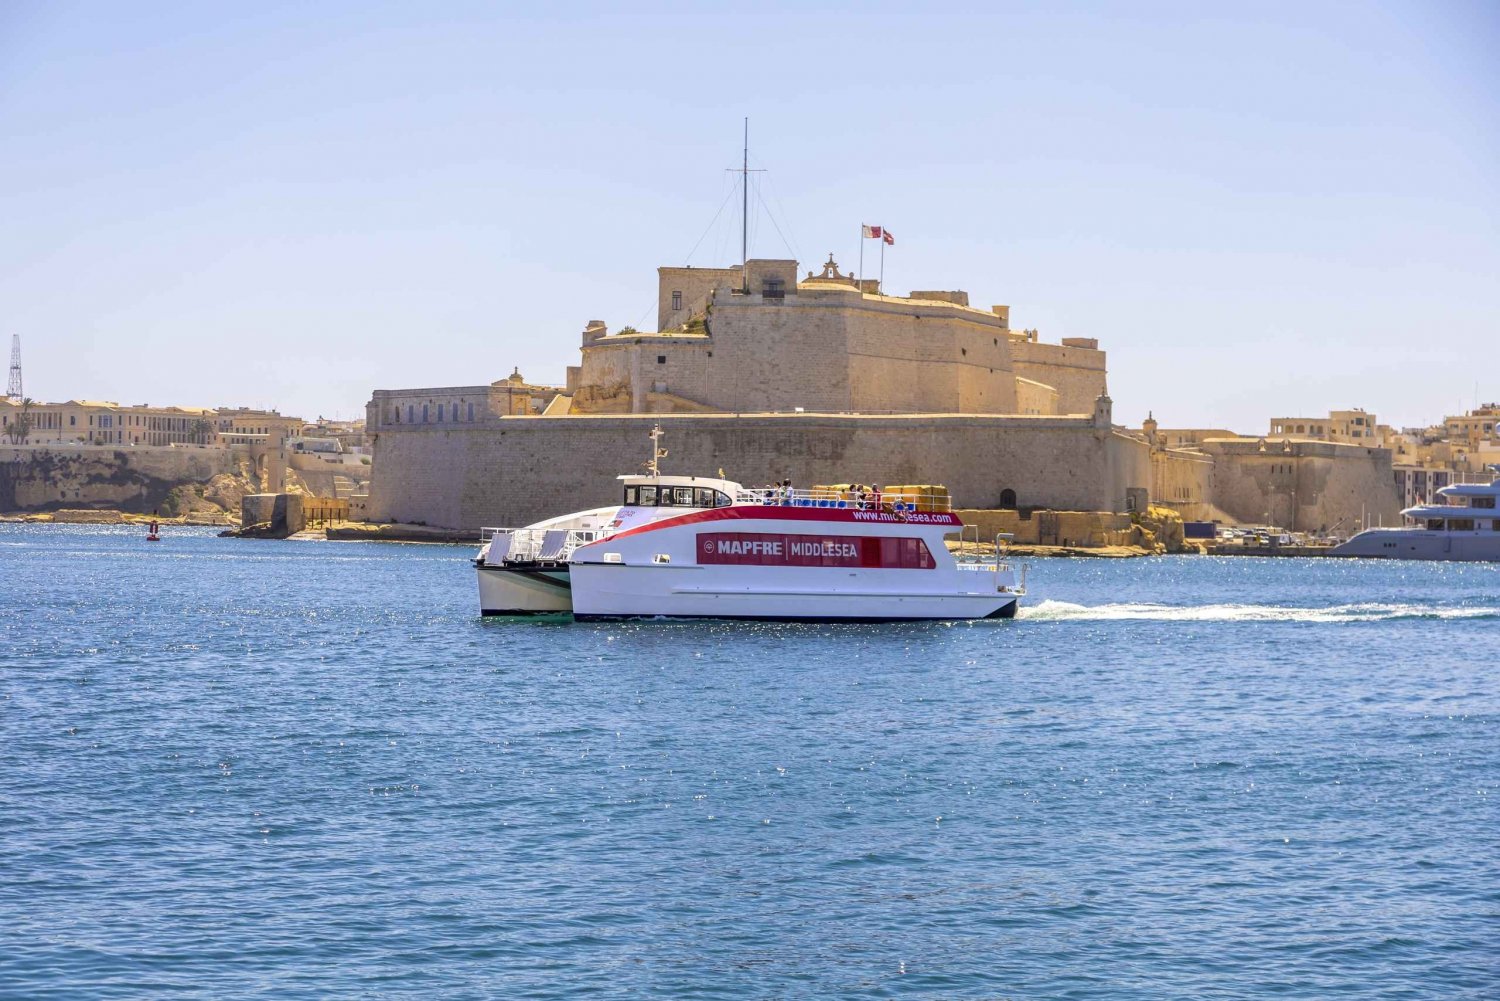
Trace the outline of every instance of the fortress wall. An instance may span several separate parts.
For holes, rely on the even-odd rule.
[[[719,295],[709,320],[715,354],[701,395],[683,394],[730,412],[786,411],[800,406],[810,411],[839,412],[855,409],[851,396],[852,377],[844,318],[839,310],[822,308],[801,296],[789,297],[784,304],[764,303],[759,295],[741,296]]]
[[[522,524],[574,510],[618,503],[617,474],[638,471],[649,450],[648,430],[657,421],[667,430],[665,471],[713,475],[721,466],[729,477],[753,486],[790,476],[798,486],[823,482],[942,483],[949,487],[958,506],[994,509],[1004,488],[1015,490],[1020,505],[1075,510],[1122,511],[1127,487],[1146,487],[1149,467],[1145,444],[1077,419],[962,416],[871,417],[785,414],[738,417],[687,415],[599,417],[519,418],[486,428],[412,431],[377,435],[369,506],[371,520],[417,522],[458,529]]]
[[[1059,396],[1055,388],[1028,379],[1017,377],[1015,380],[1017,413],[1029,415],[1055,415],[1060,413],[1058,401]]]
[[[997,316],[942,303],[862,298],[850,289],[801,289],[781,304],[758,296],[717,295],[710,318],[712,359],[669,379],[671,392],[729,412],[787,411],[797,407],[819,412],[1016,413],[1017,406],[1010,351],[1014,340]],[[667,345],[670,367],[672,354],[689,348]],[[593,369],[585,369],[584,384],[594,382]],[[620,378],[599,368],[599,378]]]
[[[714,350],[712,341],[703,337],[656,337],[644,335],[590,345],[583,352],[582,392],[576,395],[575,407],[580,411],[594,413],[626,413],[647,411],[649,394],[668,394],[699,402],[710,383],[710,371]]]
[[[1214,478],[1215,461],[1205,454],[1180,450],[1158,449],[1151,454],[1151,503],[1170,507],[1182,514],[1185,520],[1212,520],[1219,516],[1214,503]]]
[[[997,317],[934,303],[923,304],[867,300],[862,308],[847,310],[846,327],[854,410],[941,413],[1018,413],[1015,386],[1011,365],[1010,338]]]
[[[1017,341],[1010,346],[1014,375],[1055,387],[1059,394],[1058,405],[1062,413],[1091,413],[1096,398],[1106,393],[1106,353],[1096,349],[1049,344],[1032,341]]]
[[[650,335],[585,343],[577,407],[589,413],[644,412],[646,393],[660,390],[731,414],[803,409],[823,413],[1091,413],[1095,398],[1105,392],[1105,353],[1086,347],[1042,344],[1023,340],[1006,329],[1003,317],[951,303],[862,296],[851,288],[801,285],[783,300],[767,299],[757,293],[735,296],[722,288],[722,276],[692,269],[662,269],[663,297],[676,285],[720,286],[708,319],[711,338]],[[1017,376],[1055,391],[1055,403],[1043,389],[1018,389]]]
[[[1213,503],[1244,524],[1270,523],[1297,531],[1338,531],[1346,534],[1360,527],[1362,516],[1367,516],[1371,524],[1399,525],[1401,507],[1393,476],[1390,450],[1320,442],[1293,442],[1285,452],[1278,444],[1262,452],[1257,441],[1204,441],[1202,449],[1215,457]]]

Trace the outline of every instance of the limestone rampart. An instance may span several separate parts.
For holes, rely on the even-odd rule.
[[[1055,345],[1032,340],[1023,340],[1013,344],[1010,351],[1012,368],[1016,377],[1029,379],[1056,388],[1058,412],[1065,414],[1090,412],[1095,398],[1106,393],[1106,354],[1094,348],[1074,345]]]
[[[1083,418],[946,415],[881,416],[768,414],[532,417],[497,421],[488,427],[422,430],[377,436],[368,510],[371,520],[412,522],[457,529],[524,524],[562,513],[619,502],[615,475],[638,471],[649,449],[648,430],[658,421],[667,433],[665,471],[713,475],[721,467],[729,477],[751,486],[789,477],[795,482],[944,483],[960,507],[994,508],[1006,503],[1071,510],[1121,511],[1129,490],[1148,487],[1150,462],[1146,444]]]
[[[1311,441],[1259,441],[1250,439],[1205,440],[1200,447],[1214,458],[1213,503],[1243,524],[1269,524],[1297,531],[1349,534],[1361,527],[1362,520],[1391,526],[1400,524],[1400,504],[1389,449]]]

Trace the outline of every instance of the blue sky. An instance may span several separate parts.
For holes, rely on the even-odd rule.
[[[358,416],[371,388],[486,383],[519,367],[533,381],[560,381],[587,319],[652,327],[658,264],[707,265],[738,260],[738,214],[723,204],[747,114],[761,203],[752,226],[752,255],[855,262],[860,222],[886,224],[899,240],[886,259],[888,289],[965,288],[975,304],[1011,303],[1013,325],[1040,328],[1043,337],[1096,336],[1108,353],[1117,420],[1263,430],[1267,417],[1363,406],[1402,426],[1500,396],[1500,6],[1491,3],[1219,5],[867,5],[822,13],[809,4],[507,7],[499,4],[70,4],[14,0],[0,7],[0,332],[21,334],[30,396],[276,408],[306,416]]]

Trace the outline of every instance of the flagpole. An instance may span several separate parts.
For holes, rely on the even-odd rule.
[[[860,227],[861,231],[859,241],[859,268],[857,281],[862,282],[863,278],[863,249],[865,240],[864,235],[864,223]]]
[[[880,264],[879,295],[884,295],[883,277],[884,267],[884,250],[886,242],[884,235],[884,229],[882,229]]]

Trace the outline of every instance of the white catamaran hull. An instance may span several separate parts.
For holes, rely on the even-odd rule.
[[[573,615],[578,619],[643,617],[734,618],[795,621],[889,621],[931,619],[948,620],[1014,617],[1019,596],[994,589],[994,572],[954,570],[923,573],[926,591],[910,589],[910,571],[890,570],[836,571],[822,570],[800,573],[793,569],[739,567],[731,574],[718,567],[573,563],[574,591]],[[828,578],[830,572],[840,574],[837,582]]]
[[[480,565],[477,569],[481,613],[486,616],[511,616],[565,613],[571,610],[570,574],[566,566],[543,569],[529,569]]]

